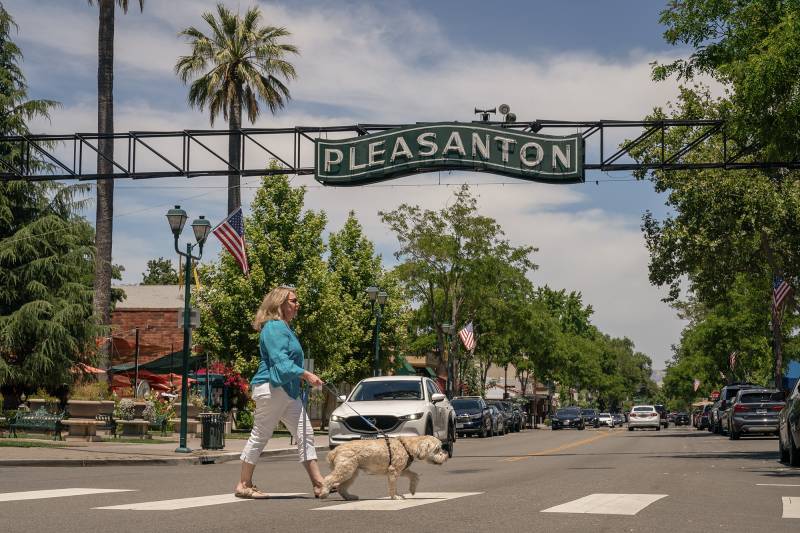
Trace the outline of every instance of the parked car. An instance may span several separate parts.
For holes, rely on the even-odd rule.
[[[669,421],[667,413],[665,407],[662,405],[655,405],[654,408],[659,414],[660,420],[660,424],[665,428],[669,428]]]
[[[779,427],[779,414],[784,406],[784,393],[776,389],[765,389],[744,389],[739,391],[734,399],[728,412],[729,419],[727,425],[729,429],[729,439],[738,440],[743,434],[764,433],[772,433],[777,434]]]
[[[615,426],[622,426],[626,422],[626,418],[624,414],[619,412],[615,412],[617,413],[612,413],[612,418],[613,416]]]
[[[679,426],[690,426],[690,417],[688,413],[682,412],[677,412],[673,417],[673,421],[676,427]]]
[[[719,434],[727,434],[729,431],[729,425],[730,419],[729,412],[732,403],[740,390],[762,388],[751,383],[736,383],[734,384],[726,385],[722,390],[720,394],[720,405],[718,411],[718,430],[714,431]]]
[[[696,426],[698,430],[706,429],[710,427],[710,418],[711,414],[712,404],[706,404],[702,409],[698,415],[698,420]]]
[[[613,428],[616,426],[613,416],[609,413],[599,413],[597,418],[598,426],[607,426]]]
[[[781,462],[787,463],[791,466],[797,467],[800,466],[800,381],[798,381],[785,403],[779,415],[779,450]]]
[[[520,425],[519,430],[525,429],[528,424],[528,418],[527,414],[517,403],[512,404],[512,408],[518,416],[520,421]]]
[[[454,397],[451,402],[456,414],[456,430],[459,436],[465,436],[469,434],[475,434],[482,438],[492,435],[493,423],[489,409],[484,399],[478,396],[468,396],[466,397]]]
[[[492,420],[492,429],[491,436],[500,435],[504,435],[506,431],[506,421],[504,413],[495,405],[488,405],[488,406]]]
[[[628,418],[628,430],[632,431],[637,428],[651,427],[661,431],[661,425],[660,416],[653,405],[636,405],[633,406]]]
[[[354,387],[349,396],[339,398],[343,403],[334,410],[329,420],[329,441],[331,449],[338,445],[349,441],[375,439],[381,435],[371,426],[392,437],[403,436],[434,435],[443,442],[443,446],[452,457],[456,436],[456,416],[453,407],[434,381],[426,377],[412,376],[384,376],[363,379]]]
[[[597,418],[598,416],[598,410],[591,408],[582,409],[582,414],[584,421],[585,425],[587,426],[598,427],[598,422]]]
[[[568,407],[566,408],[558,409],[555,414],[551,416],[551,429],[556,430],[566,428],[573,428],[581,430],[585,429],[585,422],[582,414],[582,410],[578,407]]]
[[[717,400],[711,407],[709,411],[709,425],[708,430],[713,433],[718,434],[719,432],[719,408],[721,404],[721,400]]]
[[[511,406],[510,402],[499,400],[486,400],[487,404],[496,406],[503,414],[505,423],[505,427],[503,433],[517,431],[520,423],[520,420],[513,410]]]

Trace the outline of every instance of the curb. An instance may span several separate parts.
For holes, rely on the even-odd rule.
[[[18,459],[0,460],[0,468],[7,467],[80,467],[103,466],[184,466],[214,464],[219,464],[238,460],[241,452],[230,452],[216,453],[212,452],[180,457],[170,457],[166,456],[152,457],[138,457],[127,459],[101,458],[89,459]],[[281,448],[263,451],[260,457],[285,456],[296,454],[296,448]],[[316,451],[327,451],[328,445],[315,446]]]

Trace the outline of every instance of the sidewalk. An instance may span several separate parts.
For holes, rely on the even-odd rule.
[[[65,441],[63,447],[0,447],[0,467],[23,466],[115,466],[172,465],[189,465],[219,463],[238,460],[247,439],[226,439],[224,450],[202,450],[200,438],[188,438],[187,445],[193,452],[186,454],[173,452],[178,446],[178,441],[167,441],[149,444],[104,442]],[[261,457],[281,455],[297,456],[297,447],[289,443],[289,437],[272,437],[262,453]],[[315,439],[317,452],[329,449],[327,435],[316,435]]]

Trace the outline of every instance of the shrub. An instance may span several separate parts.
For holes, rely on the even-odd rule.
[[[109,387],[107,383],[98,381],[90,381],[86,382],[82,382],[74,385],[70,392],[70,399],[79,400],[105,400],[111,398],[111,395]]]
[[[174,412],[172,404],[167,400],[151,396],[146,402],[146,406],[143,412],[143,417],[149,421],[154,423],[163,420],[167,420],[174,416]]]
[[[32,395],[28,398],[43,399],[46,403],[54,402],[58,402],[59,400],[58,398],[48,393],[44,388],[40,388]]]
[[[190,393],[188,400],[188,403],[196,407],[201,408],[205,407],[205,402],[202,396],[197,393]]]
[[[252,429],[254,422],[253,413],[249,411],[245,410],[241,410],[237,412],[236,419],[236,428],[241,429],[247,430]]]
[[[135,416],[135,405],[133,400],[129,398],[122,398],[117,404],[115,408],[115,417],[122,420],[133,420]]]

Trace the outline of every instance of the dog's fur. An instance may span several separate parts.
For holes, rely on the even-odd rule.
[[[324,479],[320,497],[326,499],[332,487],[335,487],[345,500],[355,500],[359,497],[347,491],[356,479],[359,469],[370,474],[382,474],[387,476],[390,499],[400,499],[404,497],[397,494],[396,485],[399,476],[410,478],[410,494],[416,494],[419,475],[407,468],[410,463],[409,456],[413,459],[423,460],[432,464],[441,465],[448,459],[448,453],[442,449],[442,443],[438,438],[431,436],[389,438],[388,443],[391,447],[392,465],[389,464],[389,453],[386,439],[352,441],[338,446],[328,453],[327,457],[332,470]]]

